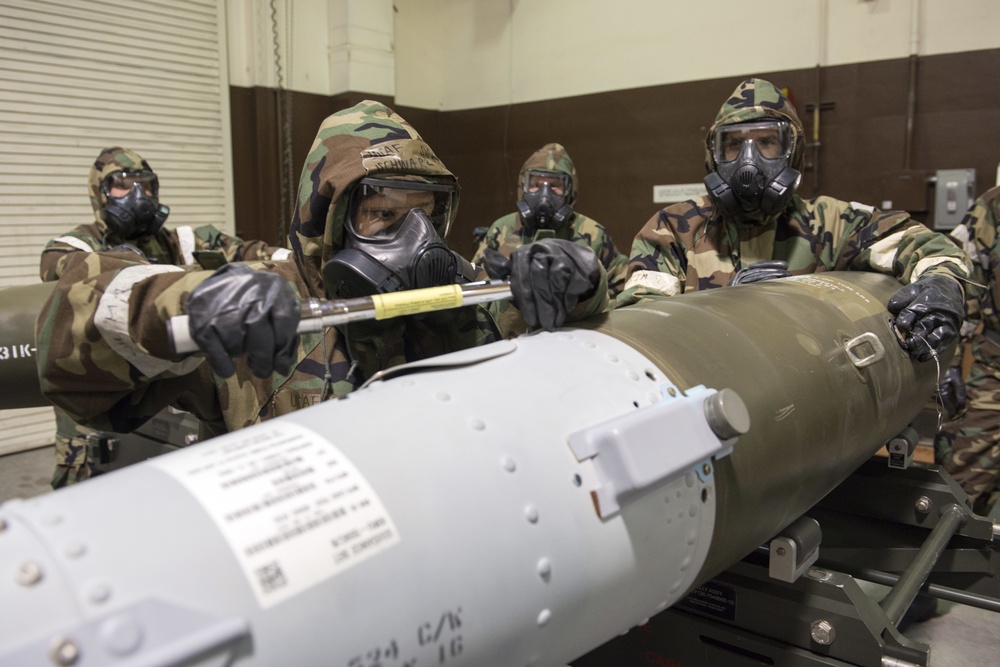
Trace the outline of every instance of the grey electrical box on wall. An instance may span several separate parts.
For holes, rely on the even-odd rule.
[[[936,171],[935,188],[934,219],[934,230],[949,230],[955,228],[960,223],[964,216],[975,200],[976,169],[963,169],[941,170]]]

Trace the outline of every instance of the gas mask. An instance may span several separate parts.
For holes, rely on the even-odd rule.
[[[706,176],[705,184],[712,201],[724,211],[739,220],[766,218],[781,211],[787,204],[798,185],[801,175],[799,171],[789,166],[793,138],[787,121],[763,121],[716,127],[712,142],[712,153],[717,168]]]
[[[158,203],[158,180],[152,172],[143,170],[139,172],[117,172],[109,175],[102,181],[101,188],[107,202],[100,213],[112,234],[123,240],[130,240],[155,233],[161,228],[169,214],[169,207]]]
[[[572,180],[566,173],[535,170],[531,170],[524,175],[522,186],[523,198],[517,202],[518,211],[526,227],[532,231],[543,229],[559,230],[563,227],[572,214]]]
[[[361,179],[352,192],[345,221],[344,248],[323,266],[323,277],[327,293],[342,298],[352,298],[463,282],[469,264],[448,248],[443,239],[448,230],[455,191],[453,186],[411,181],[371,179]]]

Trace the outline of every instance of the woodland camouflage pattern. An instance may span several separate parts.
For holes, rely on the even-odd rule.
[[[138,248],[150,263],[180,265],[187,263],[182,249],[179,232],[162,227],[156,234],[131,239],[115,238],[101,218],[101,211],[107,201],[99,186],[106,176],[119,171],[152,170],[148,162],[134,151],[119,147],[110,147],[102,151],[89,171],[88,192],[94,215],[94,222],[80,225],[46,244],[40,259],[40,276],[43,281],[55,281],[63,274],[67,259],[72,255],[87,252],[104,252],[123,243],[128,243]],[[55,439],[56,467],[51,486],[58,488],[90,477],[92,471],[86,458],[86,437],[88,430],[79,428],[67,414],[56,407],[56,421],[57,427]],[[268,259],[275,250],[262,241],[243,242],[240,238],[226,235],[210,224],[189,229],[193,240],[193,251],[210,250],[220,252],[227,261]],[[67,237],[76,239],[77,243],[70,242]]]
[[[629,279],[617,302],[620,307],[643,299],[727,286],[735,271],[742,267],[761,260],[786,260],[792,275],[835,270],[865,270],[893,275],[906,285],[926,273],[944,274],[963,280],[969,273],[968,257],[946,237],[909,218],[905,211],[885,212],[866,205],[845,202],[825,196],[807,200],[794,195],[786,209],[768,219],[739,223],[717,212],[708,196],[675,204],[661,210],[646,223],[634,239],[629,260]],[[706,138],[706,166],[711,172],[715,167],[710,148],[716,126],[767,119],[788,120],[792,129],[793,141],[790,165],[801,171],[803,159],[803,127],[790,101],[768,81],[749,79],[740,84],[721,109]]]
[[[582,214],[574,213],[571,225],[556,231],[552,237],[564,239],[588,247],[593,250],[607,273],[609,299],[613,299],[623,289],[628,265],[627,257],[616,248],[610,235],[600,223]],[[524,226],[518,213],[512,213],[498,219],[491,225],[472,262],[478,265],[481,261],[486,248],[493,248],[509,258],[514,250],[534,240],[534,235]]]
[[[226,235],[211,224],[191,228],[194,242],[194,251],[219,251],[228,262],[267,260],[277,249],[260,240],[244,241],[238,237]],[[183,266],[185,262],[178,233],[175,229],[168,229],[163,227],[155,235],[147,235],[133,240],[129,243],[138,248],[151,263]],[[57,280],[62,274],[64,260],[68,254],[85,251],[58,238],[49,241],[43,251],[40,264],[40,276],[43,281]],[[81,224],[61,237],[72,237],[81,241],[97,252],[105,252],[125,242],[109,236],[105,223]]]
[[[628,258],[618,250],[606,228],[595,220],[575,211],[566,226],[554,232],[554,237],[568,240],[592,249],[607,273],[609,298],[613,300],[624,287],[628,265]],[[515,212],[502,217],[492,223],[472,260],[474,264],[479,265],[487,247],[496,250],[508,258],[515,249],[535,240],[534,233],[525,226],[519,214]],[[545,146],[531,155],[519,171],[519,183],[523,183],[525,176],[530,169],[564,172],[572,178],[573,198],[579,194],[579,187],[575,166],[567,151],[560,144],[552,143]]]
[[[77,425],[67,413],[59,408],[55,408],[56,433],[54,446],[56,466],[50,483],[54,490],[90,478],[93,473],[92,467],[87,455],[87,434],[91,431]]]
[[[981,332],[962,343],[963,352],[955,356],[960,368],[963,357],[969,361],[962,370],[967,370],[965,381],[968,400],[967,410],[958,420],[946,422],[935,438],[935,458],[963,487],[973,501],[977,511],[984,513],[996,499],[1000,477],[1000,317],[997,310],[1000,294],[1000,239],[997,234],[1000,221],[1000,185],[987,191],[979,198],[952,234],[967,250],[973,261],[973,280],[987,289],[971,288],[967,302],[970,320],[981,324]]]
[[[192,412],[215,433],[234,430],[326,400],[346,395],[380,369],[499,339],[491,313],[476,305],[434,315],[409,317],[300,335],[298,361],[289,376],[254,377],[244,358],[235,359],[236,373],[229,379],[220,378],[200,357],[185,358],[170,353],[166,332],[167,318],[182,313],[190,291],[213,273],[152,267],[119,253],[76,253],[69,258],[53,296],[44,306],[37,325],[42,392],[77,419],[97,429],[128,432],[168,405]],[[320,127],[301,174],[297,205],[289,232],[291,260],[258,262],[249,266],[283,275],[300,299],[326,296],[320,269],[323,262],[341,249],[348,191],[362,177],[421,179],[441,183],[455,183],[454,177],[408,123],[382,104],[367,101],[328,117]],[[117,336],[108,333],[99,308],[102,298],[117,295],[124,286],[132,288],[127,316],[120,315],[115,322],[127,322],[127,332]],[[147,278],[136,274],[145,271],[161,271]],[[123,339],[135,349],[121,352]]]
[[[519,184],[523,187],[525,175],[531,170],[558,172],[568,175],[571,179],[571,192],[567,193],[568,200],[573,203],[579,194],[579,181],[575,165],[565,148],[559,143],[549,143],[536,151],[526,160],[519,172]]]
[[[106,176],[118,171],[144,169],[152,171],[148,163],[132,150],[112,146],[103,150],[89,171],[88,192],[94,215],[94,222],[80,225],[60,237],[73,237],[95,251],[106,251],[125,242],[138,248],[150,262],[162,264],[181,265],[186,264],[177,231],[163,228],[153,235],[147,235],[134,239],[121,239],[111,233],[101,217],[101,211],[107,202],[99,186]],[[239,237],[228,236],[211,225],[193,227],[194,251],[211,250],[221,252],[227,261],[246,261],[270,258],[276,248],[270,247],[262,241],[242,241]],[[40,276],[43,281],[57,280],[62,273],[62,262],[70,252],[83,252],[81,247],[54,238],[48,242],[42,253],[40,265]]]

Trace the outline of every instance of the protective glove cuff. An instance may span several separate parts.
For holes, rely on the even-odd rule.
[[[739,269],[733,276],[728,284],[730,286],[734,286],[787,277],[791,275],[788,269],[787,261],[783,260],[766,260],[758,262],[752,263]]]

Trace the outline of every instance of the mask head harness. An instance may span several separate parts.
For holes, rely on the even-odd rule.
[[[101,182],[100,187],[105,203],[101,211],[101,216],[111,232],[119,238],[125,241],[156,233],[163,225],[169,214],[169,207],[160,204],[158,200],[158,180],[154,172],[145,169],[135,171],[123,170],[108,174]]]
[[[455,186],[415,181],[365,178],[352,187],[345,222],[344,247],[323,265],[323,278],[328,295],[349,298],[451,284],[461,282],[459,257],[444,243],[451,221],[451,213],[456,191]]]
[[[523,174],[521,183],[522,199],[517,202],[518,212],[528,230],[533,231],[544,229],[558,230],[565,226],[573,212],[572,205],[575,195],[571,176],[563,172],[532,169]]]
[[[738,220],[766,218],[781,211],[793,195],[801,177],[800,172],[788,165],[793,147],[793,138],[788,121],[768,120],[716,127],[713,135],[711,149],[716,168],[705,177],[705,185],[712,200],[722,210]]]

